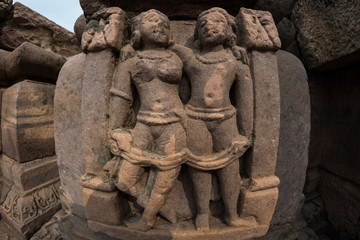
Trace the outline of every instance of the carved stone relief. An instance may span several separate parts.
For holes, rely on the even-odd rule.
[[[93,156],[82,156],[85,164],[85,171],[81,179],[83,190],[83,204],[88,225],[92,231],[104,233],[114,238],[127,239],[158,238],[189,239],[217,239],[226,237],[245,239],[266,234],[276,204],[278,179],[274,174],[279,123],[279,106],[276,59],[273,51],[280,47],[275,25],[269,13],[242,9],[236,19],[221,8],[212,8],[200,14],[194,27],[194,34],[184,34],[193,42],[184,46],[174,39],[167,16],[154,9],[142,13],[130,20],[131,36],[127,41],[124,31],[125,21],[120,8],[101,9],[93,15],[83,35],[82,47],[87,56],[82,60],[83,70],[92,65],[91,72],[102,72],[102,68],[94,63],[106,55],[117,60],[110,60],[105,81],[110,85],[99,101],[105,101],[105,114],[107,119],[97,117],[96,109],[88,109],[81,101],[82,130],[89,120],[100,120],[101,128],[84,128],[93,132],[101,130],[101,134],[96,133],[86,148],[93,149]],[[255,113],[265,107],[269,101],[275,109],[272,119],[265,128],[258,127]],[[97,142],[95,138],[102,139],[103,151],[111,151],[103,161],[99,161],[97,146],[93,148],[91,144]],[[254,87],[261,88],[262,81],[269,84],[269,94],[261,96],[254,94]],[[270,61],[267,73],[257,69],[260,61]],[[266,158],[269,164],[259,171],[261,157]],[[85,74],[79,82],[91,84],[89,75]],[[82,99],[90,99],[83,89],[78,91]],[[178,204],[188,211],[181,213],[174,204]],[[267,152],[258,153],[261,148],[269,149],[270,154],[266,157]],[[270,134],[271,143],[262,140]],[[255,38],[254,28],[261,38]],[[115,37],[107,39],[108,33]],[[119,21],[124,21],[119,29]],[[92,76],[92,81],[100,81]],[[122,42],[129,44],[121,47]],[[57,135],[60,140],[65,136]]]

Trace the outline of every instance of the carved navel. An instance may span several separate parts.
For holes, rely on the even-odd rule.
[[[220,107],[223,101],[223,91],[222,87],[223,87],[224,78],[227,72],[223,64],[218,64],[207,82],[207,83],[204,90],[204,97],[205,105],[209,107]]]

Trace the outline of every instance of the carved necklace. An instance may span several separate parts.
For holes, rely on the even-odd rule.
[[[165,52],[154,51],[148,50],[150,51],[140,52],[136,55],[141,59],[157,60],[167,58],[171,58],[172,56],[172,54],[167,51]]]
[[[207,58],[204,56],[198,55],[200,54],[195,54],[196,59],[202,63],[205,64],[211,64],[220,63],[228,61],[228,57],[227,59],[226,55],[222,57],[214,58]]]

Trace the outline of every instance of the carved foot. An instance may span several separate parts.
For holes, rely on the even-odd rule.
[[[177,216],[175,210],[169,206],[165,204],[160,210],[160,215],[167,219],[169,221],[173,224],[175,224],[177,221]]]
[[[133,229],[139,231],[144,231],[142,232],[150,230],[153,226],[153,223],[146,222],[143,217],[141,219],[135,222],[127,222],[126,224],[128,228]]]
[[[177,223],[177,216],[175,211],[169,204],[165,203],[161,209],[160,208],[159,214],[173,224],[176,223]],[[142,207],[145,208],[146,205],[148,200],[148,197],[143,193],[142,195],[141,193],[137,200],[137,204]]]
[[[196,218],[196,220],[195,224],[196,230],[201,231],[208,231],[209,229],[209,215],[207,214],[198,214]]]
[[[241,218],[238,217],[234,218],[225,218],[225,221],[228,226],[237,227],[248,227],[256,225],[256,222],[254,218]]]

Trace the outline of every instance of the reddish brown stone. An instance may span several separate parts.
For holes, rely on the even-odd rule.
[[[1,1],[0,2],[0,20],[3,20],[7,18],[10,14],[10,13],[12,6],[12,0],[3,0]]]
[[[166,15],[171,19],[175,18],[176,19],[182,18],[183,19],[196,19],[199,14],[205,10],[214,7],[219,7],[223,8],[233,15],[236,15],[240,7],[250,7],[254,6],[257,0],[224,1],[218,0],[209,1],[199,0],[174,0],[168,1],[164,5],[164,1],[158,0],[147,1],[135,0],[130,2],[122,0],[80,0],[80,3],[83,9],[86,16],[91,16],[95,12],[100,9],[104,7],[111,7],[116,6],[121,8],[132,16],[139,13],[153,8],[158,10],[162,12]]]
[[[74,26],[74,30],[76,37],[79,43],[80,42],[81,42],[83,32],[84,32],[86,24],[86,19],[83,13],[82,15],[80,15],[76,21]]]
[[[18,2],[13,5],[13,17],[5,22],[2,27],[0,39],[0,47],[4,49],[11,50],[16,48],[24,42],[30,42],[40,47],[66,56],[70,56],[80,52],[79,43],[74,34],[70,32],[44,17]]]
[[[86,214],[87,219],[90,220],[116,226],[121,224],[125,215],[126,215],[128,210],[126,201],[120,196],[119,192],[106,192],[94,190],[92,189],[84,188],[83,192],[84,200],[84,206]]]
[[[45,50],[33,44],[26,42],[24,42],[12,52],[6,56],[5,60],[6,72],[6,76],[7,80],[12,82],[21,80],[26,78],[44,82],[55,83],[59,72],[66,60],[63,56],[50,51]]]
[[[58,158],[59,174],[62,180],[62,188],[64,192],[64,197],[71,210],[77,216],[85,218],[85,213],[83,205],[83,189],[80,183],[80,178],[84,173],[85,163],[82,156],[81,143],[81,98],[82,78],[86,54],[79,54],[70,58],[59,73],[59,77],[57,81],[54,104],[54,119],[55,123],[54,128],[55,135],[56,153]]]
[[[61,120],[61,113],[71,116],[70,109],[80,111],[71,120],[79,123],[67,121],[57,123],[65,133],[57,133],[61,143],[69,142],[64,149],[60,144],[62,173],[75,166],[72,176],[79,176],[85,164],[85,173],[81,178],[83,203],[89,228],[116,238],[140,239],[165,238],[182,239],[217,239],[221,237],[245,239],[264,235],[269,225],[277,201],[279,179],[274,176],[279,127],[279,89],[276,60],[273,51],[279,47],[276,41],[277,33],[273,21],[269,22],[271,28],[262,24],[258,26],[271,43],[262,49],[261,42],[254,44],[256,38],[251,38],[252,50],[249,61],[246,49],[236,46],[236,24],[233,17],[220,8],[214,8],[201,14],[197,23],[186,24],[182,22],[173,23],[175,41],[195,48],[191,49],[171,42],[170,23],[166,16],[153,9],[141,14],[134,19],[130,43],[120,50],[119,63],[111,50],[114,46],[106,42],[107,25],[111,26],[111,15],[112,9],[103,10],[93,15],[83,38],[86,54],[73,59],[62,71],[59,92],[63,98],[69,93],[76,105],[67,109],[64,105],[57,118]],[[186,105],[178,98],[183,66],[192,88],[182,91],[190,97]],[[129,204],[131,215],[122,215],[113,203],[107,209],[102,205],[109,200],[125,205]],[[64,196],[70,200],[82,198],[72,192],[69,182],[65,180]],[[246,164],[239,166],[241,157],[250,146],[252,152],[241,162]],[[238,201],[241,185],[245,194],[242,203]],[[190,219],[196,212],[188,205],[195,203],[197,212],[195,220]],[[70,163],[73,156],[82,160],[79,164]],[[125,194],[124,198],[110,197],[118,195],[116,188]],[[57,106],[73,102],[62,101],[59,94]],[[76,132],[80,137],[77,143],[71,138]],[[177,180],[183,163],[188,165],[182,172]],[[240,180],[240,169],[247,174]],[[191,177],[183,178],[188,168]],[[73,126],[73,133],[65,129]],[[77,83],[71,88],[71,79]],[[256,115],[252,114],[255,102]],[[245,27],[245,33],[252,29]],[[62,178],[71,175],[63,173]],[[165,223],[164,218],[173,224]],[[254,138],[254,145],[249,145]],[[194,26],[196,30],[192,37]],[[78,150],[79,154],[72,153]]]
[[[55,86],[54,85],[35,82],[27,80],[14,85],[5,91],[3,96],[2,117],[2,128],[3,152],[8,156],[19,162],[25,162],[44,157],[53,155],[55,150],[53,127],[53,102]]]

